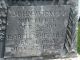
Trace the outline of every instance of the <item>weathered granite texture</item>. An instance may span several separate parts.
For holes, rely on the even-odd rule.
[[[64,5],[60,6],[56,5],[57,6],[53,5],[52,6],[48,5],[50,6],[13,6],[9,7],[8,11],[7,22],[8,23],[6,33],[6,41],[5,50],[6,48],[5,52],[6,56],[17,57],[32,56],[50,55],[52,55],[56,57],[56,55],[60,55],[58,57],[65,52],[62,51],[64,51],[63,49],[65,37],[66,36],[65,32],[66,33],[67,24],[70,10],[70,6],[64,6],[66,5],[62,6]]]
[[[18,19],[16,20],[16,18],[12,17],[11,15],[9,15],[11,13],[7,14],[8,17],[6,22],[6,16],[5,17],[3,20],[1,19],[0,23],[1,23],[1,29],[0,32],[1,32],[0,37],[2,37],[3,36],[3,41],[2,38],[0,39],[0,47],[1,49],[0,49],[0,57],[4,57],[4,54],[6,55],[7,57],[4,58],[7,58],[7,59],[4,60],[11,60],[12,59],[12,60],[20,60],[21,59],[21,60],[37,60],[37,58],[33,58],[33,56],[35,56],[37,54],[37,56],[40,56],[39,54],[41,54],[41,56],[44,56],[40,58],[40,60],[42,59],[43,60],[46,60],[42,58],[61,58],[61,57],[73,57],[74,55],[76,55],[76,26],[77,26],[77,23],[76,23],[77,22],[77,10],[76,10],[77,9],[76,6],[77,6],[77,0],[48,0],[46,1],[44,0],[44,1],[34,1],[34,0],[0,0],[0,12],[2,11],[5,11],[3,13],[0,13],[0,18],[2,18],[1,14],[2,14],[3,16],[6,15],[6,14],[3,14],[4,13],[7,12],[8,13],[10,9],[11,11],[14,11],[14,9],[12,9],[13,7],[10,6],[32,6],[33,7],[33,6],[40,6],[38,7],[39,10],[43,11],[43,10],[50,10],[47,7],[46,8],[45,7],[43,8],[43,6],[50,5],[52,6],[53,5],[53,6],[59,6],[55,8],[53,7],[53,8],[49,7],[50,9],[54,10],[57,15],[54,15],[55,16],[54,19],[56,19],[56,21],[55,21],[56,23],[58,22],[56,22],[57,21],[60,19],[60,20],[62,20],[62,22],[61,21],[58,21],[63,24],[63,22],[65,19],[68,19],[65,22],[63,26],[66,26],[66,28],[65,29],[63,29],[64,31],[61,32],[64,32],[64,34],[63,35],[65,36],[65,39],[64,40],[62,38],[60,38],[58,40],[61,40],[62,39],[62,42],[61,42],[62,43],[62,46],[58,44],[60,44],[60,42],[59,41],[55,41],[56,43],[53,43],[57,45],[56,46],[52,44],[52,41],[43,41],[46,42],[47,44],[42,44],[40,42],[42,42],[42,39],[38,38],[38,37],[41,37],[42,35],[40,36],[41,33],[45,33],[46,31],[49,31],[50,32],[50,30],[54,30],[54,29],[51,28],[49,29],[46,27],[46,29],[43,29],[42,31],[44,31],[44,32],[39,32],[39,30],[41,30],[44,27],[45,23],[41,24],[39,23],[39,24],[37,24],[38,25],[38,27],[37,27],[39,30],[36,31],[35,33],[40,33],[38,35],[36,35],[37,36],[37,40],[39,40],[40,41],[39,43],[37,42],[39,45],[35,45],[34,43],[36,43],[35,39],[36,40],[36,38],[34,37],[35,35],[33,35],[31,37],[34,37],[33,39],[29,39],[29,41],[27,42],[26,43],[30,44],[30,45],[28,45],[26,44],[26,46],[28,46],[29,47],[29,50],[27,50],[27,53],[28,53],[27,55],[29,57],[29,55],[32,55],[33,54],[33,56],[30,56],[30,59],[27,58],[20,58],[24,56],[24,57],[27,57],[25,56],[26,55],[26,53],[25,54],[23,50],[25,50],[26,51],[26,48],[24,49],[23,47],[22,50],[19,49],[19,50],[17,50],[17,51],[15,50],[17,46],[18,47],[18,46],[22,46],[22,47],[25,46],[25,42],[24,43],[25,35],[26,35],[25,31],[27,31],[27,33],[28,34],[27,37],[29,37],[29,34],[31,34],[31,31],[35,31],[35,29],[32,29],[32,30],[31,29],[30,30],[28,30],[30,25],[30,28],[31,28],[31,25],[29,24],[32,23],[32,26],[34,26],[35,27],[36,26],[34,22],[34,15],[33,16],[32,18],[33,21],[32,22],[28,23],[26,25],[29,25],[28,27],[25,28],[25,29],[18,29],[18,30],[16,30],[18,28],[18,23],[17,20],[20,20]],[[15,33],[21,33],[22,37],[24,37],[24,39],[21,38],[21,36],[19,34],[18,37],[20,37],[19,39],[16,39],[16,37],[13,38],[11,36],[10,39],[12,39],[12,41],[11,40],[10,41],[7,41],[7,37],[6,36],[8,36],[7,34],[10,34],[11,31],[11,34],[15,34]],[[52,52],[57,51],[57,49],[56,50],[55,49],[53,50],[51,47],[53,47],[54,46],[55,48],[58,48],[58,47],[62,49],[58,50],[58,54],[57,54],[57,52],[56,53],[52,53]],[[33,50],[34,50],[33,53],[29,53],[30,52],[30,45],[32,45],[32,47],[34,47]],[[67,16],[65,14],[64,17],[61,16],[65,13],[64,11],[66,11],[65,8],[67,8],[67,10],[70,10],[66,12],[67,13]],[[52,25],[49,26],[49,24],[51,24],[52,23],[52,21],[47,22],[48,24],[46,24],[47,26],[51,27],[51,26],[53,27]],[[60,25],[59,25],[59,28],[55,29],[55,31],[60,31],[59,29],[61,29]],[[49,39],[49,37],[52,33],[49,36],[47,35],[46,37],[47,37],[48,40],[52,40],[52,39]],[[11,56],[11,57],[19,57],[19,58],[8,58],[8,56],[10,57]],[[60,17],[57,18],[58,15],[59,14],[61,13]],[[7,52],[10,52],[6,54],[6,52],[4,53],[4,50],[6,51],[7,50]],[[62,5],[64,6],[65,5],[66,7],[63,8],[61,7]],[[48,49],[46,49],[46,46],[47,48],[50,48],[49,50],[51,50],[51,51],[48,51]],[[39,49],[36,51],[35,46]],[[45,49],[40,48],[42,47],[45,46]],[[25,26],[23,22],[22,25],[24,27]],[[40,26],[41,28],[39,28],[39,25],[42,25],[42,27]],[[41,21],[40,22],[42,23],[42,20],[44,20],[44,19],[41,19]],[[37,8],[35,8],[35,10],[33,9],[35,12]],[[7,30],[6,30],[6,24],[8,27],[7,27]],[[27,43],[30,42],[30,40],[31,40],[32,43]],[[8,7],[8,10],[7,10],[7,7]],[[18,10],[21,11],[22,10],[23,11],[22,9],[21,10]],[[58,14],[57,14],[57,11],[58,11]],[[9,29],[9,26],[10,26],[10,29]],[[56,40],[56,39],[53,39],[53,40]],[[16,10],[16,12],[18,11]],[[61,11],[63,11],[63,13]],[[43,13],[41,12],[41,14]],[[6,23],[8,21],[8,23]],[[24,35],[22,33],[24,33]],[[7,49],[6,47],[8,47]],[[10,48],[11,46],[12,48]],[[35,54],[35,52],[37,53]],[[47,54],[45,54],[46,52]],[[25,8],[26,11],[26,8]],[[13,13],[13,12],[10,12]],[[39,15],[36,16],[38,18],[37,16]],[[49,17],[52,18],[52,17]],[[24,19],[21,19],[24,20]],[[9,37],[8,40],[9,40]],[[61,46],[61,47],[58,46]],[[41,52],[41,53],[38,53]],[[42,5],[44,5],[42,6]],[[6,7],[6,6],[8,6]],[[30,9],[30,10],[32,10]],[[34,12],[33,13],[34,14]],[[68,13],[68,12],[70,12]],[[20,14],[20,15],[22,15]],[[47,18],[48,19],[48,17]],[[10,23],[10,25],[9,24]],[[26,29],[26,28],[28,28]],[[54,32],[52,31],[52,32]],[[51,42],[49,43],[49,42]],[[19,44],[19,43],[21,43]],[[5,46],[7,46],[5,47]],[[44,52],[44,51],[46,51]],[[30,54],[28,55],[28,54]],[[69,6],[70,6],[70,7]],[[59,8],[58,7],[59,7]],[[61,7],[61,8],[60,7]],[[68,7],[69,7],[69,8]],[[23,8],[24,9],[24,8]],[[42,9],[41,9],[42,8]],[[54,8],[54,9],[53,9]],[[42,16],[42,15],[41,15]],[[29,16],[30,17],[30,16]],[[44,16],[43,16],[44,17]],[[22,18],[22,17],[21,17]],[[57,18],[57,19],[56,19]],[[63,20],[64,19],[64,20]],[[14,23],[13,23],[14,22]],[[26,22],[25,22],[26,23]],[[4,23],[5,23],[5,24]],[[8,26],[9,25],[9,26]],[[55,26],[55,25],[54,25]],[[62,25],[61,25],[62,26]],[[67,25],[67,26],[66,25]],[[2,28],[3,27],[3,28]],[[13,28],[12,28],[13,27]],[[16,28],[16,29],[15,29]],[[4,30],[3,30],[4,29]],[[21,30],[21,31],[20,31]],[[28,31],[27,30],[28,30]],[[31,30],[31,31],[30,31]],[[6,32],[7,31],[7,32]],[[66,31],[66,32],[65,32]],[[3,33],[4,33],[4,34]],[[34,34],[34,33],[33,33]],[[3,34],[3,35],[2,34]],[[64,35],[65,34],[65,35]],[[4,35],[4,36],[3,35]],[[16,36],[16,35],[15,36]],[[6,38],[5,38],[6,37]],[[21,41],[22,40],[22,41]],[[6,41],[6,42],[5,41]],[[15,41],[15,42],[14,42]],[[21,41],[21,42],[20,41]],[[9,43],[10,42],[10,43]],[[19,42],[19,43],[18,42]],[[9,43],[9,44],[8,43]],[[15,44],[14,44],[15,43]],[[51,44],[50,44],[51,43]],[[13,48],[14,47],[14,48]],[[5,48],[5,49],[4,48]],[[31,48],[32,49],[32,48]],[[51,49],[52,49],[52,50]],[[39,51],[40,50],[40,51]],[[16,51],[16,52],[15,51]],[[19,52],[20,51],[20,52]],[[31,52],[32,52],[32,51]],[[19,53],[18,52],[19,52]],[[21,52],[21,53],[20,53]],[[51,53],[50,52],[51,52]],[[16,54],[15,54],[16,53]],[[52,54],[51,53],[52,53]],[[56,55],[57,54],[57,55]],[[59,54],[59,55],[58,55]],[[58,56],[57,56],[58,55]],[[20,57],[21,56],[21,57]],[[39,60],[39,59],[38,60]]]
[[[6,33],[5,35],[6,31],[6,25],[7,15],[6,17],[7,13],[7,8],[5,4],[5,1],[0,1],[0,57],[4,57],[4,53],[5,47],[4,48],[5,44],[5,39]]]

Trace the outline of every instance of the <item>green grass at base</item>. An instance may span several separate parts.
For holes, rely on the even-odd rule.
[[[77,51],[80,55],[80,21],[78,24],[78,35],[77,46]]]

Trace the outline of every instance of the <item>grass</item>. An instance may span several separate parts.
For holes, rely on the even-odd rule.
[[[80,55],[80,21],[78,24],[78,35],[77,46],[77,51]]]

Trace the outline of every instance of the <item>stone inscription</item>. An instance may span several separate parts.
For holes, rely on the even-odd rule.
[[[39,56],[44,53],[44,54],[49,53],[49,54],[53,52],[53,53],[58,51],[60,53],[61,50],[63,46],[66,33],[66,28],[68,21],[68,17],[69,13],[68,9],[70,9],[66,6],[59,6],[55,5],[57,6],[11,6],[8,10],[8,16],[7,20],[8,18],[7,23],[8,21],[7,28],[7,32],[6,37],[7,41],[6,46],[6,53],[5,55],[10,52],[11,53],[10,56],[18,56],[16,57],[25,56]]]

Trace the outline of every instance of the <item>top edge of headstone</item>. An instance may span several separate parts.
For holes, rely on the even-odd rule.
[[[77,5],[78,4],[78,0],[3,0],[1,1],[6,1],[4,2],[8,5],[6,6],[29,6],[42,5]]]

